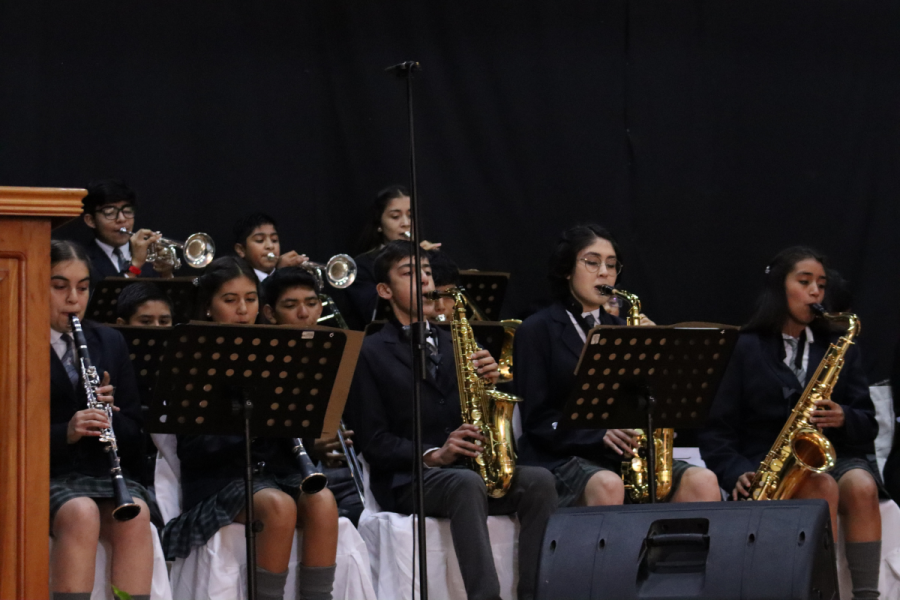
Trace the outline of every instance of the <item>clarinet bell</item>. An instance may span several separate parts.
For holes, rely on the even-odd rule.
[[[303,479],[300,485],[300,488],[302,492],[309,495],[317,493],[326,487],[327,483],[327,476],[322,473],[311,473]]]

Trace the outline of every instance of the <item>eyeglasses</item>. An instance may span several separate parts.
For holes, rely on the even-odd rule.
[[[127,220],[135,217],[135,210],[133,206],[127,205],[120,208],[112,205],[111,205],[98,208],[96,212],[102,215],[106,220],[117,220],[120,212]]]
[[[579,261],[584,263],[585,267],[589,273],[595,274],[599,273],[601,265],[603,263],[585,258],[580,258]],[[623,268],[623,264],[615,259],[612,259],[605,262],[605,266],[607,270],[612,271],[614,270],[617,274],[620,274]]]

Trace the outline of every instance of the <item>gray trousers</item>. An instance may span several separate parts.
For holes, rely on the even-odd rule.
[[[542,467],[518,466],[513,482],[507,494],[500,499],[488,498],[484,482],[476,472],[463,468],[434,468],[425,470],[424,509],[426,516],[449,518],[452,537],[468,600],[500,600],[499,582],[494,563],[487,526],[487,516],[516,514],[520,523],[518,599],[529,600],[534,596],[541,543],[548,519],[557,507],[557,496],[554,476]],[[388,509],[405,514],[413,513],[412,484],[394,490],[395,505]]]

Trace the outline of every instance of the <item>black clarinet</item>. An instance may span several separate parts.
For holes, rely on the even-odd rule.
[[[327,486],[327,477],[323,473],[319,472],[307,453],[303,444],[300,438],[293,438],[293,453],[295,457],[302,476],[300,487],[303,492],[307,494],[314,494],[319,492]]]
[[[110,426],[101,430],[99,440],[107,445],[105,449],[110,462],[110,474],[112,482],[115,507],[113,511],[113,517],[118,521],[127,521],[132,519],[140,513],[141,509],[140,505],[136,504],[127,488],[126,482],[123,476],[117,449],[117,441],[112,427],[113,417],[113,412],[111,404],[99,401],[97,390],[100,385],[100,379],[96,369],[91,362],[86,341],[79,317],[70,314],[70,320],[78,357],[81,375],[87,399],[88,408],[104,411]]]

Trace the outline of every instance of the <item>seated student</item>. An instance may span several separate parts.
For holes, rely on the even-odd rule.
[[[446,252],[437,250],[428,253],[434,284],[436,291],[445,291],[449,289],[459,287],[461,280],[458,266]],[[442,322],[447,322],[451,320],[454,306],[453,298],[446,297],[435,300],[434,305],[435,321]]]
[[[330,600],[334,581],[338,531],[337,504],[328,488],[310,496],[300,492],[301,473],[292,453],[293,441],[287,438],[261,438],[254,440],[252,454],[254,463],[264,463],[263,471],[254,476],[254,517],[264,524],[257,538],[257,597],[262,600],[283,598],[295,527],[304,530],[298,597],[302,600]],[[163,533],[163,545],[167,556],[186,558],[193,547],[206,544],[220,528],[232,523],[245,523],[244,464],[244,436],[200,435],[179,435],[177,449],[181,464],[181,481],[184,512],[167,524]],[[241,259],[229,256],[216,259],[197,280],[199,317],[218,323],[233,324],[253,324],[257,320],[259,295],[254,271]],[[304,440],[307,450],[312,447]]]
[[[277,270],[261,284],[264,299],[263,314],[269,322],[280,325],[292,325],[306,327],[316,326],[323,309],[318,293],[316,280],[312,274],[300,267],[286,267]],[[328,486],[337,501],[340,515],[348,518],[357,526],[363,507],[343,454],[340,442],[335,435],[333,438],[316,440],[315,446],[316,454],[323,457],[323,471],[328,479]],[[345,443],[352,447],[353,430],[344,431]]]
[[[110,179],[90,183],[87,187],[89,193],[83,200],[83,220],[94,232],[94,240],[86,249],[91,261],[94,283],[107,277],[173,277],[173,270],[156,271],[154,265],[146,262],[149,246],[162,237],[160,233],[145,229],[134,231],[136,195],[123,181]],[[135,232],[131,236],[121,232],[122,228]]]
[[[595,324],[624,325],[624,321],[607,313],[603,307],[611,297],[600,294],[597,285],[614,286],[622,269],[621,251],[610,232],[596,225],[583,225],[571,228],[562,234],[550,259],[549,278],[555,302],[527,319],[518,327],[515,338],[513,366],[515,391],[522,399],[520,405],[523,433],[519,440],[520,463],[546,467],[554,473],[561,507],[623,504],[625,491],[621,473],[621,463],[631,456],[635,444],[633,429],[566,429],[558,426],[563,420],[562,410],[575,383],[575,370],[586,340],[586,334]],[[673,502],[716,501],[722,499],[715,477],[709,470],[674,460],[671,491],[666,499]],[[644,317],[642,324],[653,325],[652,321]]]
[[[117,324],[122,325],[149,326],[158,326],[167,327],[173,325],[171,300],[159,287],[146,281],[125,286],[118,298],[116,307],[117,315]]]
[[[375,258],[386,243],[396,240],[406,240],[412,234],[411,203],[409,191],[403,185],[392,185],[380,191],[372,205],[368,220],[364,227],[358,244],[360,254],[354,258],[358,268],[356,280],[347,290],[354,312],[353,319],[363,327],[372,321],[375,315],[378,299],[374,269]],[[427,251],[439,249],[442,244],[422,241],[420,246]]]
[[[100,431],[110,425],[105,411],[87,408],[77,349],[71,331],[70,314],[83,318],[88,303],[90,259],[83,248],[71,242],[53,241],[51,245],[50,312],[51,341],[50,426],[50,531],[54,541],[50,559],[53,598],[57,600],[89,600],[94,584],[95,562],[98,540],[107,540],[111,546],[111,583],[138,599],[149,599],[152,578],[153,550],[149,493],[135,481],[141,470],[140,447],[141,416],[136,382],[125,339],[117,331],[89,321],[82,324],[91,361],[103,378],[97,392],[99,401],[115,404],[112,425],[116,437],[120,461],[129,492],[141,509],[135,518],[122,522],[113,519],[113,489],[105,443],[99,442]]]
[[[779,252],[766,269],[763,290],[751,321],[744,326],[713,403],[706,427],[700,432],[700,447],[703,459],[735,499],[748,496],[753,477],[778,436],[829,347],[845,331],[846,325],[835,332],[821,319],[817,319],[810,306],[826,299],[826,268],[823,256],[806,247],[792,247]],[[828,473],[810,474],[794,493],[793,498],[818,498],[828,500],[835,536],[837,532],[836,515],[840,514],[846,541],[846,554],[851,574],[854,599],[878,598],[881,528],[878,498],[883,489],[877,467],[867,457],[873,453],[877,426],[858,347],[853,345],[844,358],[844,364],[830,400],[819,400],[809,420],[830,439],[838,457],[835,468]]]
[[[424,508],[426,515],[448,518],[456,552],[468,598],[499,599],[499,586],[487,530],[486,516],[517,513],[520,524],[518,597],[522,600],[533,598],[541,540],[546,523],[557,502],[552,476],[545,469],[518,466],[511,487],[503,498],[489,498],[481,476],[461,464],[464,457],[476,457],[484,440],[476,426],[462,422],[459,393],[452,341],[449,332],[429,327],[429,344],[432,348],[427,381],[422,385],[423,448],[414,450],[410,403],[412,399],[412,352],[404,330],[415,319],[416,309],[409,299],[414,276],[421,277],[423,291],[433,290],[433,283],[426,258],[422,274],[416,274],[412,261],[413,246],[410,242],[396,241],[387,244],[375,261],[378,295],[391,303],[392,317],[380,331],[365,338],[355,373],[345,416],[358,433],[358,446],[371,467],[370,488],[383,509],[408,514],[413,511],[412,472],[415,459],[424,461]],[[498,365],[487,351],[482,350],[469,357],[480,376],[495,380]],[[432,317],[434,302],[425,300],[424,317]]]
[[[236,254],[247,262],[252,268],[260,282],[264,281],[275,269],[288,266],[299,266],[308,260],[307,256],[291,251],[282,255],[276,221],[265,213],[257,212],[238,220],[235,224],[233,230],[235,240],[234,249]]]

